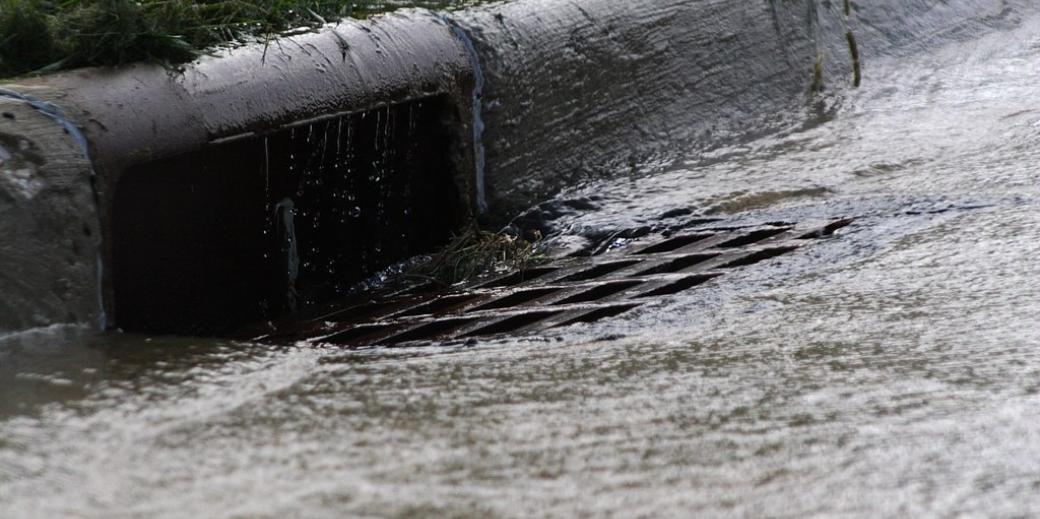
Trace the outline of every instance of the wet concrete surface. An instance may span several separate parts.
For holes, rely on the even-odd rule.
[[[931,55],[939,46],[953,42],[968,43],[984,33],[1012,29],[1037,10],[1035,3],[1022,0],[875,0],[869,3],[808,0],[769,0],[762,2],[655,0],[561,2],[557,0],[529,0],[488,5],[451,15],[469,34],[478,52],[484,79],[482,113],[487,163],[484,176],[490,221],[498,222],[573,185],[633,172],[658,173],[663,165],[686,157],[690,152],[737,140],[747,140],[797,128],[809,117],[833,112],[856,80],[854,69],[867,82],[877,79],[877,61],[883,56]],[[852,62],[853,47],[862,56],[858,67]]]
[[[268,184],[285,171],[269,170],[280,165],[295,168],[291,148],[280,147],[274,136],[306,132],[309,152],[330,141],[327,121],[352,115],[388,113],[409,102],[436,97],[443,108],[435,131],[456,135],[451,147],[436,147],[451,164],[456,195],[467,207],[442,211],[449,218],[464,215],[472,204],[475,177],[472,144],[473,66],[469,50],[443,15],[425,10],[407,10],[363,21],[347,19],[282,39],[215,50],[175,72],[157,63],[137,63],[118,68],[84,68],[58,74],[19,78],[3,85],[3,97],[51,103],[69,127],[25,124],[26,118],[0,118],[0,133],[33,137],[64,130],[84,141],[77,160],[93,167],[59,176],[80,181],[73,186],[58,185],[45,196],[0,206],[10,227],[34,230],[32,238],[19,237],[11,243],[31,245],[44,262],[63,261],[67,248],[54,246],[72,228],[78,234],[83,225],[52,228],[37,225],[25,212],[75,213],[96,221],[94,237],[101,236],[101,246],[80,247],[90,253],[90,263],[77,258],[76,268],[53,269],[71,289],[60,288],[75,311],[63,314],[43,305],[10,305],[0,317],[0,332],[58,323],[85,323],[89,313],[102,316],[107,328],[186,333],[199,328],[155,321],[133,312],[124,320],[117,300],[131,302],[115,287],[132,285],[114,265],[128,263],[118,258],[128,222],[150,221],[166,229],[146,229],[142,234],[163,234],[175,238],[164,245],[181,250],[175,237],[180,234],[203,255],[206,229],[173,228],[200,218],[206,223],[259,218],[255,204],[267,205],[268,214],[283,200],[256,198],[269,195]],[[163,208],[146,200],[148,188],[187,192],[189,197],[212,196],[218,200],[188,202],[175,195],[163,201],[178,208]],[[232,306],[253,319],[279,306],[281,301],[239,293],[252,301]],[[204,276],[180,276],[175,289],[194,294],[206,293]],[[40,146],[39,155],[68,169],[71,160],[59,154],[60,147]],[[231,259],[235,252],[215,252],[218,262],[244,272],[256,268]],[[0,254],[0,270],[23,269],[17,254]],[[249,231],[234,231],[251,243],[258,232],[276,233],[274,221],[264,230],[251,223]],[[45,274],[24,282],[31,291],[50,281]],[[0,276],[0,291],[28,289]],[[161,213],[154,219],[138,213],[137,201]],[[248,158],[232,157],[245,146],[261,147]],[[315,159],[304,176],[317,175],[323,167]],[[136,182],[128,176],[157,174],[162,178]],[[0,198],[7,198],[13,189],[0,181]],[[90,306],[83,305],[80,288],[89,288]],[[266,283],[249,280],[245,293]],[[227,208],[231,214],[211,215],[205,211]],[[252,252],[258,263],[265,263],[261,250]],[[382,222],[373,222],[369,229],[387,229]],[[133,214],[127,219],[120,212],[125,205]],[[389,124],[378,127],[389,140]],[[247,243],[236,252],[240,254],[255,246]],[[447,170],[428,160],[427,168]],[[372,165],[372,174],[377,177],[382,166]],[[207,166],[222,168],[218,173],[205,171]],[[205,180],[192,179],[192,172],[203,175]],[[220,184],[241,187],[225,191]],[[198,324],[210,329],[203,316]],[[100,294],[91,286],[100,281]],[[387,261],[404,259],[396,254]],[[177,263],[176,253],[167,257]]]
[[[183,338],[101,335],[79,328],[41,329],[0,337],[0,515],[7,517],[283,517],[775,516],[960,516],[1023,517],[1040,510],[1040,290],[1039,108],[1040,22],[1026,18],[1018,28],[947,45],[916,57],[872,61],[865,84],[830,117],[785,134],[697,153],[666,169],[573,189],[559,198],[577,202],[541,221],[560,245],[639,226],[665,227],[706,216],[745,221],[856,217],[855,224],[813,246],[600,323],[460,346],[350,351],[332,347],[278,347]]]
[[[0,236],[4,237],[0,243],[0,333],[48,325],[54,322],[99,322],[97,264],[100,234],[94,213],[90,165],[75,137],[55,120],[56,115],[0,93]]]

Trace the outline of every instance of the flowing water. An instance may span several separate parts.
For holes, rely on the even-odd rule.
[[[792,132],[703,152],[658,171],[575,188],[559,198],[581,208],[543,222],[561,246],[619,229],[671,225],[701,214],[743,222],[851,216],[857,221],[833,238],[600,323],[564,328],[534,337],[482,341],[465,346],[350,351],[309,346],[275,347],[197,339],[98,334],[81,328],[45,328],[0,338],[0,517],[564,516],[1030,516],[1040,511],[1040,196],[1040,23],[1034,18],[1009,31],[999,31],[909,57],[878,59],[866,66],[864,84],[835,110]]]

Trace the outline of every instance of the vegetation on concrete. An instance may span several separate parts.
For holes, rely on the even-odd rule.
[[[87,0],[0,0],[0,77],[32,73],[40,73],[92,65],[115,65],[143,61],[177,64],[189,61],[217,46],[267,38],[300,28],[315,28],[326,22],[348,17],[363,17],[403,7],[445,8],[473,3],[467,0]]]
[[[420,264],[406,273],[407,277],[431,281],[444,285],[452,285],[456,283],[473,279],[482,274],[502,271],[523,270],[543,263],[548,259],[539,249],[537,240],[531,241],[501,233],[494,233],[482,230],[475,223],[463,231],[455,235],[448,245],[431,257],[429,261]]]

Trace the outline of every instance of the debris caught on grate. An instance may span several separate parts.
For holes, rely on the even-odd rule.
[[[614,317],[647,303],[651,299],[694,289],[721,276],[735,276],[735,269],[780,257],[852,223],[849,219],[800,224],[774,223],[743,227],[710,227],[684,231],[659,239],[645,238],[599,256],[580,258],[566,258],[521,272],[514,272],[443,290],[408,289],[392,293],[360,296],[278,322],[267,324],[264,331],[248,335],[253,340],[279,343],[312,342],[355,347],[398,345],[420,341],[444,341],[505,334],[515,335]]]

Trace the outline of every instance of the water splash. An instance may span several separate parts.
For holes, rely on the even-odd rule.
[[[275,220],[277,224],[277,236],[280,243],[287,290],[286,295],[287,306],[294,311],[297,307],[298,299],[296,288],[296,282],[299,275],[300,258],[299,256],[295,222],[295,207],[293,201],[288,198],[283,198],[275,207]]]

